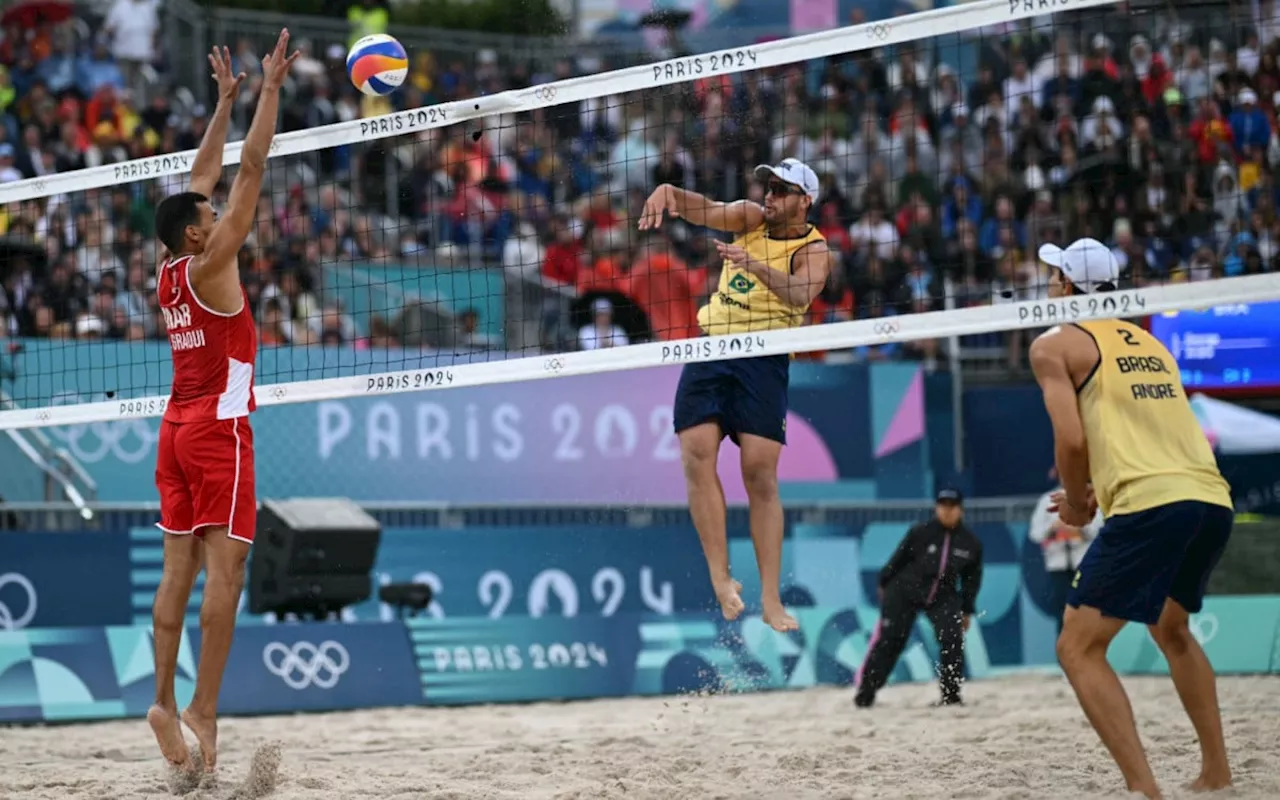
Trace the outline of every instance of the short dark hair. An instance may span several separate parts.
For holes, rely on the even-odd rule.
[[[1115,291],[1117,287],[1114,283],[1106,282],[1095,285],[1092,292],[1087,293],[1082,290],[1071,281],[1064,271],[1057,267],[1050,267],[1061,275],[1061,281],[1069,287],[1069,295],[1074,296],[1082,296],[1086,294],[1094,294]]]
[[[165,198],[158,206],[155,215],[155,227],[157,237],[173,255],[179,255],[185,243],[185,228],[199,223],[199,204],[209,203],[209,198],[201,193],[193,192],[182,192]]]

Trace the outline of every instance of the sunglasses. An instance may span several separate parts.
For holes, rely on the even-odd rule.
[[[767,183],[767,189],[768,193],[778,196],[783,196],[791,194],[799,195],[805,193],[803,189],[797,186],[785,183],[781,181],[772,180]]]

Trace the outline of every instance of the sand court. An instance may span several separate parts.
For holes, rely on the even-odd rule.
[[[1065,679],[1029,675],[969,683],[965,709],[930,709],[937,688],[927,685],[890,685],[871,711],[855,711],[849,690],[828,688],[718,697],[667,697],[461,708],[397,709],[223,720],[220,768],[217,780],[196,787],[167,777],[144,720],[32,728],[0,727],[0,798],[126,800],[180,796],[198,800],[268,797],[286,800],[545,798],[691,800],[706,798],[1121,798],[1119,775],[1076,706]],[[1272,799],[1280,797],[1280,677],[1229,677],[1220,679],[1224,721],[1237,775],[1237,788],[1218,797]],[[1157,774],[1170,797],[1193,796],[1178,789],[1196,776],[1196,740],[1167,678],[1126,679]]]

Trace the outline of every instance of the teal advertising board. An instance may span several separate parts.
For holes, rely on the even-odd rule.
[[[1219,674],[1280,674],[1280,596],[1250,596],[1244,597],[1210,596],[1201,612],[1191,617],[1190,628]],[[1146,628],[1139,625],[1128,625],[1117,635],[1108,652],[1108,659],[1117,670],[1127,674],[1169,674],[1168,664]]]
[[[661,616],[649,614],[495,619],[467,617],[337,625],[324,623],[246,626],[238,631],[227,668],[238,678],[224,685],[221,708],[227,714],[279,713],[413,705],[449,705],[704,692],[740,692],[849,684],[865,653],[877,612],[872,607],[839,608],[797,608],[799,630],[785,635],[771,630],[755,615],[730,623],[713,613]],[[143,716],[154,692],[153,643],[148,626],[0,631],[0,722],[69,721]],[[1214,598],[1194,624],[1218,673],[1280,673],[1275,651],[1280,597]],[[1127,674],[1160,674],[1164,669],[1141,628],[1130,626],[1112,647],[1111,661]],[[926,623],[917,627],[892,681],[932,681],[937,647]],[[199,653],[199,628],[187,628],[178,658],[177,695],[180,703],[189,702]],[[990,673],[982,667],[982,638],[970,633],[966,644],[971,677],[979,679]]]

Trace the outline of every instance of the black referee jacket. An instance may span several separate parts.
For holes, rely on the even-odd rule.
[[[920,608],[930,608],[940,600],[958,597],[963,614],[973,614],[975,602],[981,586],[983,567],[983,550],[981,540],[962,522],[953,529],[946,529],[937,519],[933,518],[910,529],[879,574],[879,586],[885,591],[904,592],[908,601]]]

